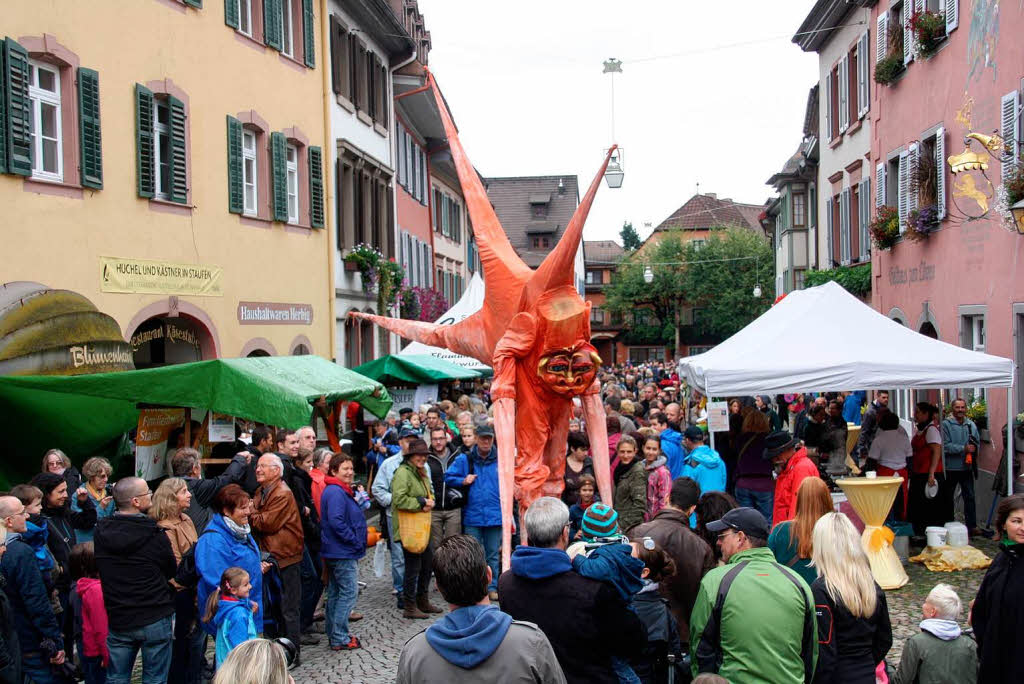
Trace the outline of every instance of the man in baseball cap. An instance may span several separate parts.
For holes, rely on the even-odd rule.
[[[718,533],[718,542],[725,565],[711,570],[704,576],[691,617],[690,638],[693,676],[706,672],[716,673],[730,681],[764,684],[803,684],[812,681],[818,650],[815,604],[809,585],[791,569],[777,563],[766,543],[770,530],[765,517],[755,509],[743,507],[728,511],[722,518],[707,524],[707,530]]]

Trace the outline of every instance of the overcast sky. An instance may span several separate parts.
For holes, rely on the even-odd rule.
[[[624,150],[625,182],[620,190],[600,190],[584,231],[586,240],[615,239],[627,219],[646,238],[648,221],[655,227],[693,195],[699,182],[701,191],[760,205],[772,192],[765,182],[791,156],[800,142],[807,95],[817,78],[817,55],[804,53],[790,39],[813,4],[810,0],[722,0],[706,3],[690,0],[611,2],[604,0],[520,0],[511,4],[475,0],[419,0],[419,6],[432,37],[430,65],[450,105],[469,157],[484,176],[576,174],[583,193],[596,172],[604,149],[612,142],[611,75],[602,74],[602,62],[611,56],[623,60],[623,73],[615,75],[615,140]]]

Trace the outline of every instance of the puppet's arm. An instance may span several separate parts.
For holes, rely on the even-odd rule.
[[[600,393],[600,385],[596,379],[593,384],[584,394],[581,399],[587,435],[591,446],[591,455],[598,487],[602,502],[610,506],[613,502],[606,420],[606,415]]]
[[[513,318],[505,334],[496,347],[493,359],[494,378],[491,389],[491,396],[494,401],[494,426],[498,445],[499,491],[502,516],[502,570],[509,568],[511,551],[512,509],[514,494],[514,479],[516,455],[516,393],[515,386],[517,361],[529,352],[534,343],[536,335],[536,324],[534,316],[522,311]]]

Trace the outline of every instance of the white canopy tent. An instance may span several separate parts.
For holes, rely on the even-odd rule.
[[[878,388],[915,389],[962,387],[1007,388],[1008,446],[1007,469],[1012,472],[1013,384],[1015,367],[1010,359],[972,351],[924,336],[905,327],[868,307],[833,281],[820,286],[792,292],[753,322],[708,352],[678,361],[679,376],[709,397]],[[1010,471],[1008,485],[1012,494],[1013,477]]]

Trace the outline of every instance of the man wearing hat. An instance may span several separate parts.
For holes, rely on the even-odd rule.
[[[776,482],[772,522],[776,524],[795,517],[796,494],[800,484],[806,477],[819,477],[818,468],[808,459],[806,448],[787,431],[781,430],[769,434],[765,441],[765,458],[771,461],[776,468],[780,468]]]
[[[748,684],[811,684],[818,653],[818,639],[813,595],[805,581],[792,570],[777,563],[767,544],[769,524],[757,510],[743,507],[728,511],[721,519],[707,523],[707,530],[718,533],[718,542],[725,565],[711,570],[703,578],[691,617],[690,630],[692,669],[694,676],[704,672],[716,673],[730,681]]]
[[[465,533],[475,538],[483,546],[488,564],[492,571],[492,579],[488,586],[489,600],[497,600],[497,582],[500,575],[499,554],[501,543],[502,517],[499,492],[498,451],[494,444],[495,438],[493,426],[485,423],[476,428],[476,444],[466,453],[458,455],[448,468],[445,475],[445,484],[449,487],[461,487],[467,500],[464,506],[463,524]]]
[[[371,486],[371,494],[384,511],[389,542],[389,553],[391,557],[393,588],[393,593],[398,596],[397,602],[402,608],[402,596],[404,576],[404,558],[400,542],[394,541],[393,524],[391,511],[392,495],[391,487],[395,472],[403,460],[403,454],[407,453],[411,442],[419,437],[418,433],[410,427],[403,427],[399,433],[398,440],[402,451],[387,458],[382,462]]]

